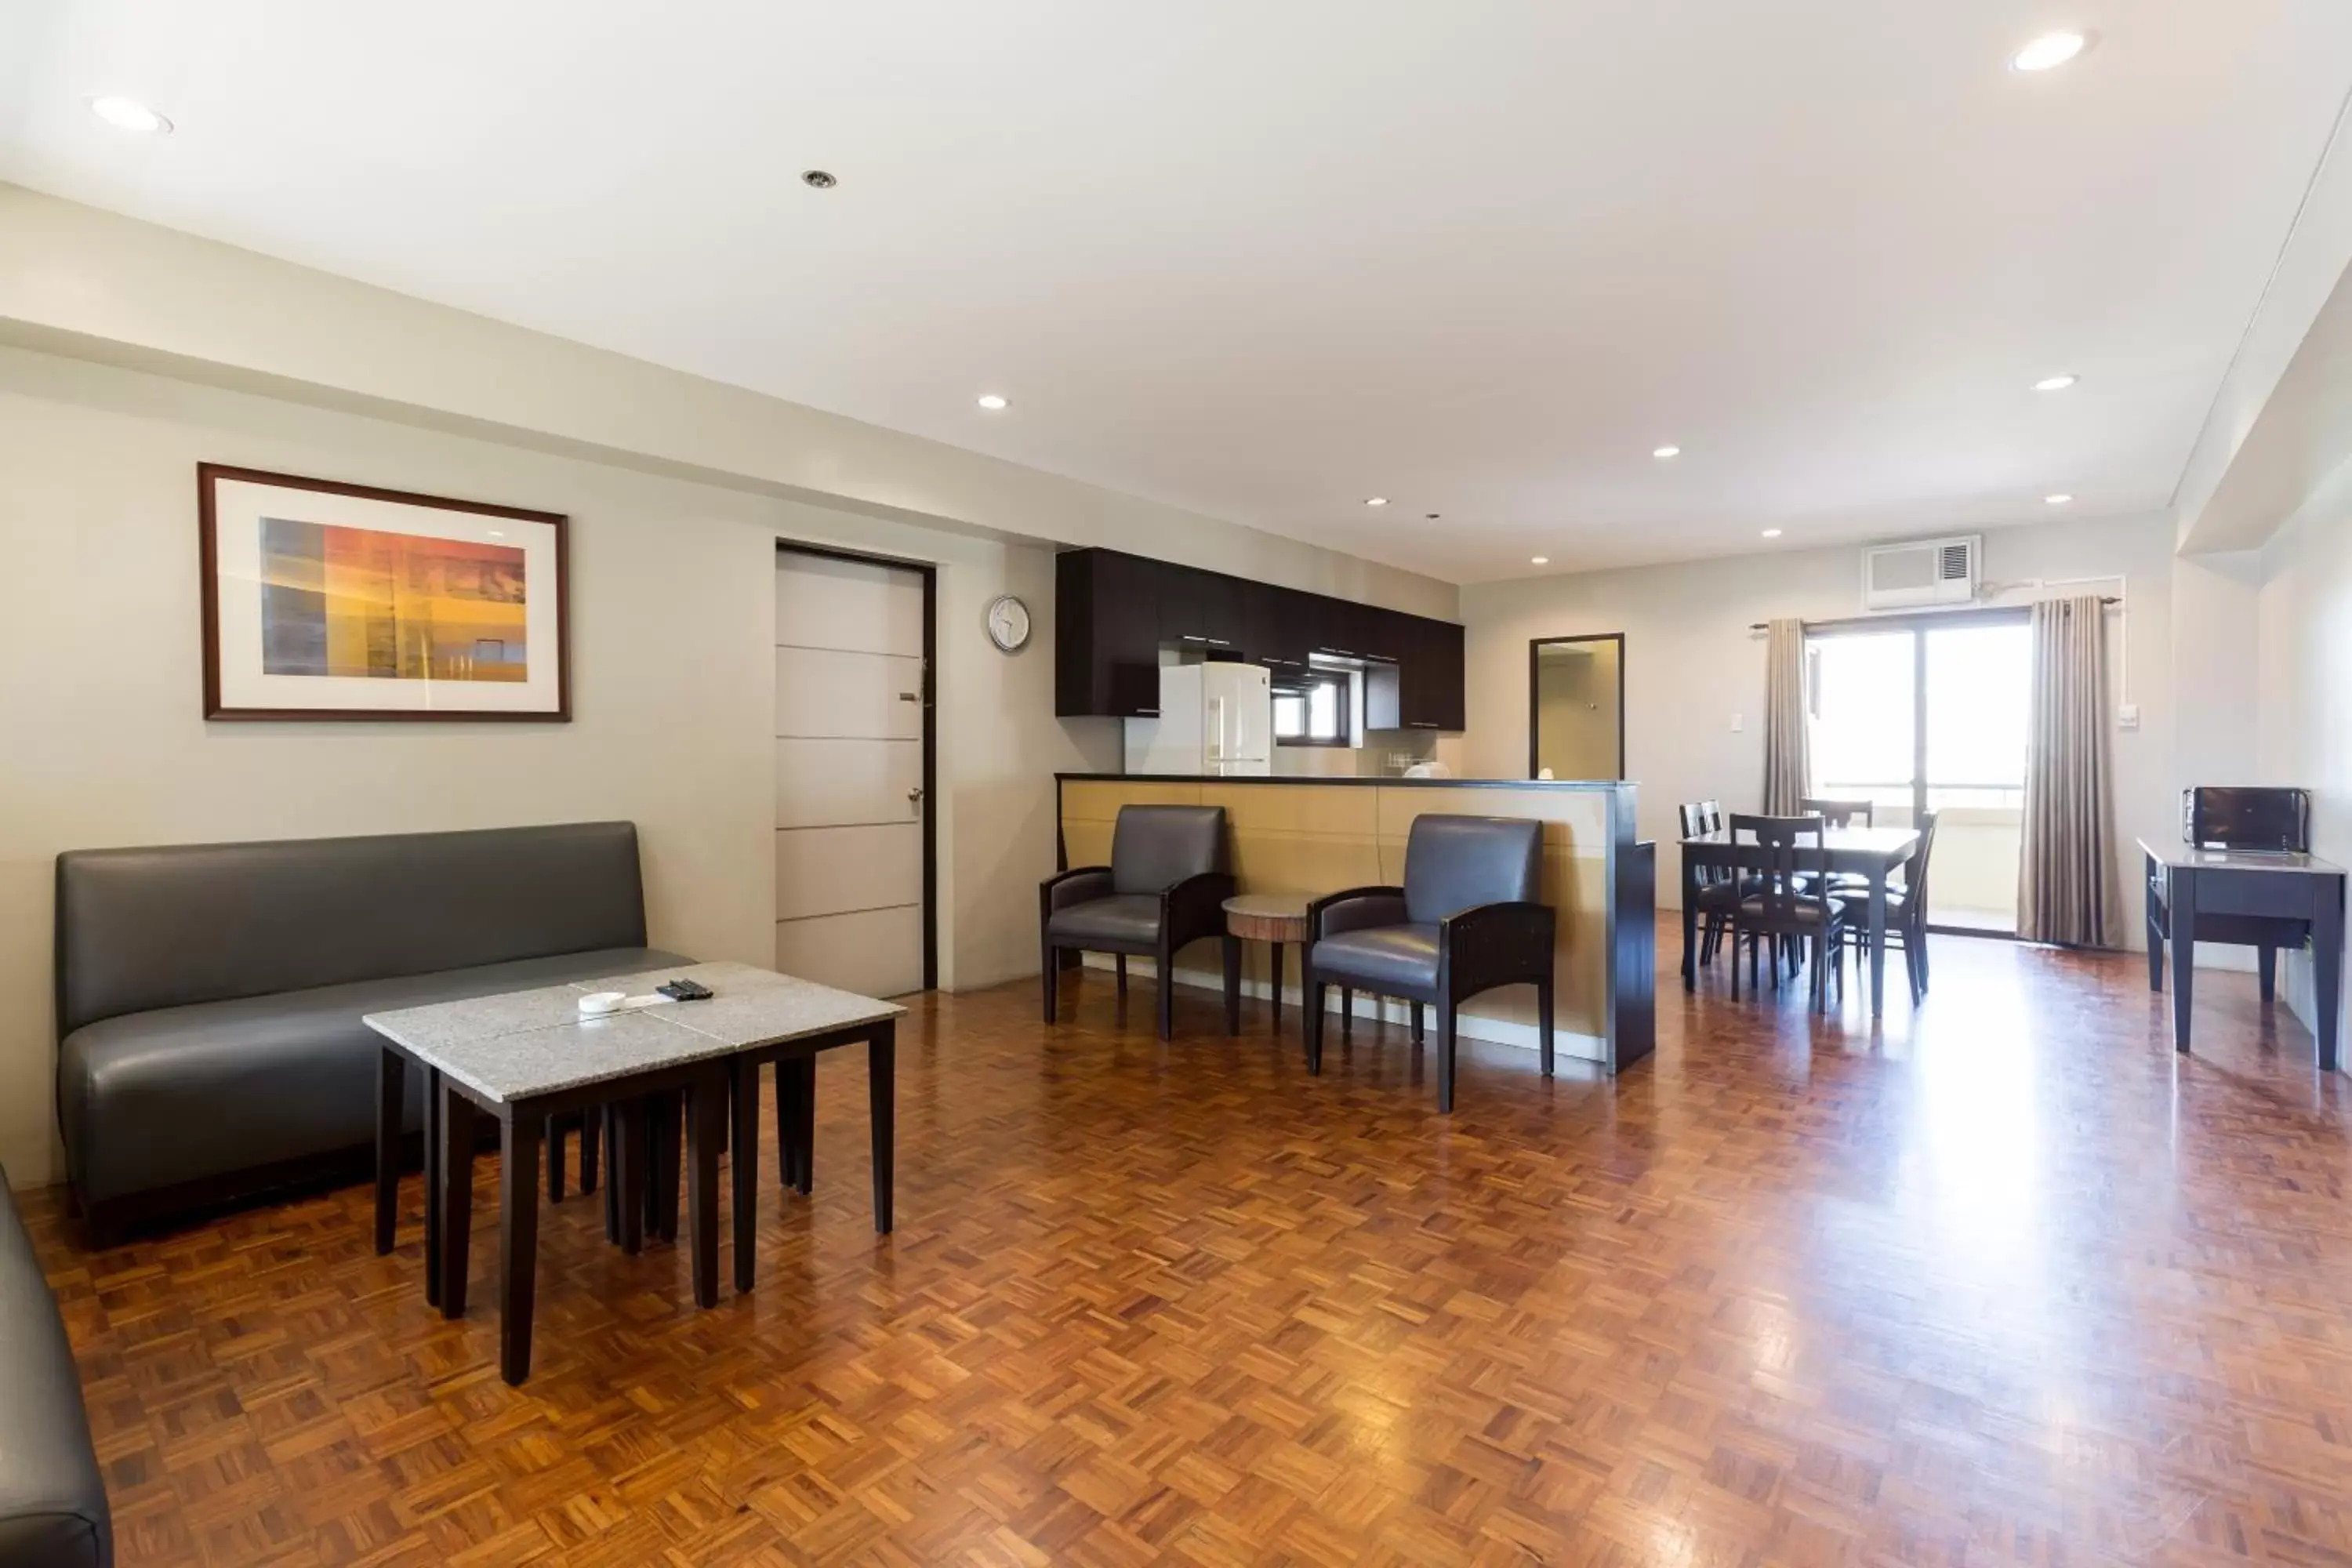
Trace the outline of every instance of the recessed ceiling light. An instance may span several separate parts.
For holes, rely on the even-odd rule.
[[[803,172],[801,177],[804,184],[814,189],[824,190],[834,188],[838,183],[837,178],[829,172],[820,169],[811,169]]]
[[[131,132],[157,134],[169,133],[173,129],[172,122],[165,117],[138,101],[126,97],[109,95],[89,99],[89,106],[92,112],[110,124]]]
[[[989,394],[981,395],[976,399],[978,406],[985,410],[1000,411],[1009,407],[1009,400],[1001,395]]]
[[[1761,537],[1768,539],[1776,539],[1782,536],[1783,531],[1778,528],[1772,528],[1761,531]]]
[[[1375,508],[1383,507],[1389,504],[1388,498],[1378,496],[1366,498],[1364,504],[1368,507]]]
[[[1549,558],[1546,556],[1535,556],[1530,558],[1530,563],[1538,566],[1549,564]]]
[[[2033,384],[2034,391],[2046,393],[2065,390],[2075,385],[2079,378],[2073,374],[2063,374],[2043,378]]]
[[[2053,493],[2045,497],[2045,503],[2053,506],[2062,506],[2071,503],[2075,498],[2070,493]]]
[[[2070,31],[2057,31],[2035,38],[2013,56],[2011,63],[2013,69],[2024,72],[2036,72],[2049,69],[2071,61],[2083,52],[2090,41],[2086,34]]]
[[[1654,449],[1653,456],[1657,458],[1672,458],[1681,454],[1681,448],[1675,445],[1664,445]]]

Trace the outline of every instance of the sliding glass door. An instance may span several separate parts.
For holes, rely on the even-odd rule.
[[[2031,647],[2025,611],[1995,610],[1827,625],[1808,630],[1808,684],[1815,793],[1824,798],[1870,800],[1878,824],[1910,826],[1927,809],[1939,814],[1928,912],[1933,925],[2013,933],[2031,683]]]

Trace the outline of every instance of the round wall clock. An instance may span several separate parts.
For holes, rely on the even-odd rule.
[[[993,644],[1002,651],[1009,654],[1019,650],[1026,645],[1032,634],[1031,616],[1025,605],[1017,597],[1010,595],[998,597],[988,606],[985,621],[987,632]]]

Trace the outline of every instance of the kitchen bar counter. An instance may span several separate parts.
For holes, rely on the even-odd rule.
[[[1319,895],[1355,886],[1401,883],[1405,844],[1412,819],[1425,811],[1529,818],[1545,823],[1543,899],[1557,910],[1556,1042],[1560,1054],[1592,1060],[1614,1073],[1647,1057],[1654,1044],[1654,845],[1634,838],[1635,785],[1619,782],[1058,773],[1061,868],[1108,864],[1117,809],[1126,804],[1202,804],[1226,807],[1239,890]],[[1464,1004],[1459,1025],[1465,1035],[1534,1048],[1537,1039],[1532,986],[1498,989]],[[1179,980],[1212,988],[1222,986],[1215,952],[1203,943],[1180,960]],[[1268,995],[1270,975],[1265,955],[1250,943],[1244,987],[1254,995]],[[1358,995],[1358,1014],[1405,1021],[1405,1004]]]

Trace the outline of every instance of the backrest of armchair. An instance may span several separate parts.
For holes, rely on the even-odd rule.
[[[1489,903],[1539,900],[1542,825],[1533,820],[1432,814],[1414,818],[1408,839],[1403,882],[1409,920],[1430,924],[1470,908]]]
[[[133,1012],[569,952],[646,945],[646,931],[636,834],[627,821],[490,830],[75,851],[58,857],[55,952],[58,1037],[92,1022]]]
[[[1223,806],[1131,805],[1121,806],[1115,824],[1111,866],[1114,892],[1120,894],[1156,894],[1191,876],[1228,869],[1226,816]]]

